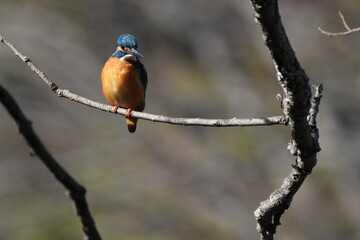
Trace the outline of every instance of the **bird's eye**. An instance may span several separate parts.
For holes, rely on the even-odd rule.
[[[127,49],[125,48],[127,47],[123,46],[120,48],[124,51]]]

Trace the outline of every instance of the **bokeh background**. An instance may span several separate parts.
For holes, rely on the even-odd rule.
[[[220,128],[184,127],[141,121],[135,134],[129,134],[122,117],[106,113],[59,98],[5,46],[0,45],[0,83],[12,93],[46,145],[60,163],[81,183],[88,189],[88,200],[99,230],[104,239],[155,240],[202,239],[206,240],[259,239],[253,212],[257,207],[282,181],[289,173],[294,159],[286,149],[289,138],[289,128],[283,126],[244,128]],[[185,117],[219,118],[272,116],[282,114],[275,94],[283,92],[277,82],[272,60],[263,42],[260,26],[254,22],[252,6],[249,1],[229,0],[217,1],[195,0],[144,0],[130,1],[101,0],[60,1],[50,0],[0,0],[0,34],[11,41],[59,86],[94,100],[104,102],[99,75],[104,62],[113,53],[117,37],[122,33],[133,33],[137,38],[149,78],[146,112]],[[320,26],[329,31],[340,31],[344,29],[338,16],[338,10],[342,11],[351,26],[360,27],[360,2],[355,0],[337,1],[333,0],[299,1],[280,1],[282,18],[289,37],[300,61],[310,78],[312,84],[323,82],[325,89],[318,120],[322,150],[318,156],[318,164],[296,196],[291,207],[283,217],[276,238],[297,240],[304,239],[360,239],[360,160],[359,102],[360,78],[359,33],[344,37],[333,38],[324,36],[316,29]],[[0,106],[0,239],[82,239],[80,223],[64,190],[37,158],[29,155],[28,147],[5,110]]]

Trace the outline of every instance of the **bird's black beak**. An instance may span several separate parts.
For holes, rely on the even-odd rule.
[[[142,54],[133,48],[124,52],[128,53],[126,54],[130,54],[140,58],[144,57],[143,56]]]

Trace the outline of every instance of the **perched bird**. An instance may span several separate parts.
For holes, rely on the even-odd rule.
[[[148,80],[146,71],[144,65],[138,60],[144,56],[137,51],[137,42],[135,36],[128,34],[121,34],[116,43],[116,51],[112,54],[103,67],[101,75],[102,85],[102,90],[105,97],[109,104],[114,105],[113,111],[116,112],[119,107],[127,109],[126,116],[126,121],[129,132],[133,133],[136,130],[137,118],[131,116],[131,110],[139,111],[143,111],[145,107],[145,93]]]

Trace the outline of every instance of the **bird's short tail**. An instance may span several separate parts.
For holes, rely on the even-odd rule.
[[[135,132],[138,119],[133,117],[126,117],[126,121],[128,128],[128,129],[130,133],[134,133]]]

